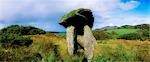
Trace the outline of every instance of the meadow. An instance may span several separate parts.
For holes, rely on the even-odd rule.
[[[65,36],[65,32],[47,32],[43,30],[33,27],[29,26],[25,26],[11,25],[13,26],[9,26],[0,30],[0,61],[9,62],[16,62],[14,61],[21,62],[81,62],[83,58],[83,50],[81,49],[80,48],[75,56],[69,56],[68,52],[67,51],[67,46]],[[150,58],[149,60],[150,54],[150,42],[149,31],[146,27],[145,30],[141,31],[138,32],[139,29],[135,29],[121,28],[121,29],[101,30],[93,30],[93,33],[95,37],[97,40],[97,42],[94,48],[94,56],[92,60],[94,62],[150,62]],[[125,36],[125,38],[116,38],[120,36],[121,35]],[[126,37],[130,39],[131,40],[127,40]],[[144,40],[140,40],[144,38],[146,38]],[[137,38],[140,36],[141,39]],[[126,36],[126,35],[130,35],[131,36]],[[143,26],[141,25],[142,26],[137,26],[139,27]]]
[[[107,32],[116,32],[119,36],[130,33],[134,33],[138,31],[138,29],[113,29],[111,30],[107,30]]]
[[[6,48],[0,48],[0,61],[22,61],[45,62],[80,62],[83,57],[83,55],[82,50],[79,50],[78,55],[79,55],[78,57],[76,56],[72,58],[68,55],[67,50],[66,42],[65,38],[56,36],[56,35],[49,33],[48,34],[40,35],[29,35],[33,40],[33,41],[32,45],[28,47],[10,48],[4,49]],[[149,56],[150,58],[150,42],[148,41],[130,40],[115,39],[111,39],[109,40],[97,40],[97,44],[95,46],[93,62],[148,62],[150,61]]]

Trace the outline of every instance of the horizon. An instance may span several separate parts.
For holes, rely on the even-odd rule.
[[[149,0],[81,0],[72,1],[68,0],[60,0],[62,1],[56,0],[0,0],[0,29],[1,29],[10,25],[14,25],[14,24],[27,26],[28,25],[40,28],[47,31],[64,32],[65,30],[65,28],[59,25],[58,22],[59,22],[61,17],[65,14],[72,10],[79,8],[87,8],[92,10],[94,17],[95,20],[94,23],[93,29],[101,28],[107,26],[114,26],[131,25],[146,24],[150,24],[150,8],[148,7],[149,5]]]
[[[116,27],[118,28],[125,25],[120,25],[122,26],[106,26],[94,29],[91,30],[96,30],[99,29],[97,30],[101,29],[99,30],[103,29],[102,30],[107,27]],[[66,33],[66,31],[47,31],[43,29],[41,30],[43,30],[47,32],[56,33],[62,33],[60,32]],[[37,28],[39,27],[37,27],[29,25],[18,25],[21,26],[29,26]],[[137,24],[135,25],[129,25],[131,26],[142,25],[144,24]],[[7,26],[0,29],[6,28],[9,27]],[[9,26],[11,26],[10,24]],[[13,25],[14,25],[14,24],[13,23]],[[42,28],[39,28],[40,29]]]

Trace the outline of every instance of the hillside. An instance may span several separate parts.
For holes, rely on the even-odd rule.
[[[95,29],[98,30],[106,30],[115,29],[119,28],[116,26],[106,26],[99,29]]]
[[[140,29],[110,29],[105,31],[111,33],[111,32],[115,32],[119,35],[122,35],[131,33],[135,33]],[[58,33],[54,33],[55,35],[65,37],[66,35],[66,33],[64,32],[60,32]],[[96,31],[100,31],[102,30],[96,29]],[[93,32],[95,31],[94,29]]]
[[[26,29],[28,27],[24,26],[25,30],[21,30],[22,26],[15,25],[15,26],[12,25],[1,30],[1,32],[5,32],[0,34],[0,61],[5,61],[3,62],[9,61],[11,62],[16,61],[21,62],[19,61],[32,62],[74,62],[81,62],[81,61],[83,58],[83,50],[81,49],[79,49],[77,54],[80,56],[74,56],[71,58],[68,53],[67,50],[67,45],[65,37],[65,32],[57,33],[59,32],[54,32],[52,33],[48,32],[44,34],[39,34],[39,32],[36,33],[38,34],[30,34],[32,35],[24,34],[20,34],[23,32],[27,33],[28,32],[33,29]],[[124,37],[124,34],[129,35],[129,33],[132,33],[132,37],[136,37],[135,33],[139,34],[138,33],[139,29],[135,29],[119,28],[120,29],[102,30],[95,30],[93,31],[94,35],[97,39],[97,44],[95,45],[93,62],[131,62],[129,61],[133,62],[137,61],[142,62],[148,62],[150,61],[149,56],[150,58],[150,40],[147,40],[147,38],[149,35],[149,30],[147,33],[147,29],[139,32],[142,33],[142,37],[140,33],[141,39],[146,38],[146,40],[142,40],[142,41],[138,38],[130,40],[123,38],[119,39],[118,40],[116,36],[121,35],[119,36],[123,35]],[[36,28],[34,27],[32,28],[34,29]],[[38,28],[37,28],[36,29],[40,29]],[[134,36],[133,34],[134,32]]]
[[[27,35],[31,35],[40,34],[45,34],[47,32],[43,30],[32,26],[25,26],[15,25],[11,25],[9,26],[4,28],[0,30],[0,34],[5,34],[3,33],[12,34]]]
[[[119,27],[113,28],[116,26],[107,26],[100,29],[97,29],[93,30],[94,35],[97,40],[101,40],[112,39],[119,39],[134,40],[150,40],[150,33],[149,28],[150,30],[150,24],[140,24],[138,25],[133,25],[135,26],[129,25],[124,25]]]
[[[132,33],[136,33],[139,29],[114,29],[110,30],[105,31],[111,33],[111,32],[115,32],[120,36],[126,34]]]

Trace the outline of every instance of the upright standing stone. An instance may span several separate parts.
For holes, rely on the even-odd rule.
[[[68,51],[70,55],[74,55],[77,51],[79,45],[80,46],[83,48],[84,52],[84,57],[83,62],[91,62],[93,57],[94,45],[96,42],[96,40],[92,33],[92,30],[94,19],[93,15],[90,9],[89,9],[79,8],[81,9],[74,10],[70,12],[62,17],[59,24],[63,26],[67,29],[66,36],[67,37],[66,40],[67,38]]]

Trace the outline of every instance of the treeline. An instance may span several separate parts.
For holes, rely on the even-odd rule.
[[[119,29],[138,29],[137,32],[125,34],[120,36],[115,32],[114,31],[110,32],[107,32],[107,30],[96,30],[92,31],[94,32],[94,35],[97,40],[101,40],[114,39],[120,39],[133,40],[150,40],[150,24],[140,24],[142,25],[137,25],[133,26],[129,25],[124,25],[120,27],[116,28]]]
[[[117,28],[120,29],[150,29],[150,24],[141,24],[139,25],[132,26],[130,25],[124,25],[120,27]]]
[[[6,48],[7,47],[14,47],[23,46],[27,46],[27,47],[32,44],[33,41],[32,40],[29,36],[25,36],[28,35],[33,35],[40,34],[44,34],[47,32],[43,30],[35,27],[29,26],[22,26],[16,25],[12,25],[7,27],[6,27],[0,30],[0,40],[1,46]]]

